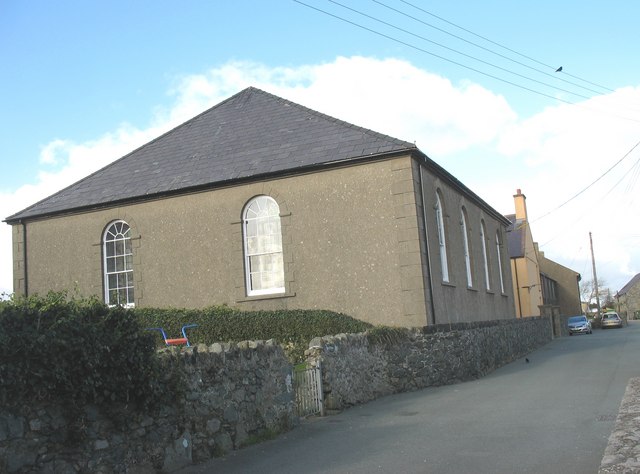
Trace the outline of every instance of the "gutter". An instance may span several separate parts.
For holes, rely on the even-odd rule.
[[[397,151],[371,154],[354,158],[348,158],[298,167],[247,176],[237,176],[214,182],[210,182],[177,189],[169,189],[149,194],[145,194],[104,202],[93,203],[70,208],[66,208],[41,212],[28,213],[30,209],[69,188],[66,188],[23,210],[8,217],[2,221],[11,224],[21,223],[24,218],[32,221],[45,219],[53,217],[61,217],[134,204],[170,198],[183,195],[194,194],[246,184],[276,179],[281,179],[308,174],[320,171],[360,165],[373,161],[381,161],[396,158],[402,156],[414,156],[415,148],[405,148]]]
[[[518,308],[520,316],[520,318],[523,318],[521,303],[520,290],[518,275],[518,268],[517,261],[515,261],[514,264],[515,275],[516,281],[516,295],[518,302]]]

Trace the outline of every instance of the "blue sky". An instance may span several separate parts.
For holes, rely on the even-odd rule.
[[[120,1],[103,2],[6,0],[0,3],[0,54],[4,65],[0,80],[0,160],[0,211],[2,219],[80,178],[251,84],[350,122],[413,142],[503,214],[513,213],[513,194],[520,187],[527,198],[533,234],[547,256],[591,279],[588,233],[593,232],[599,277],[615,292],[640,270],[640,226],[634,222],[639,210],[637,178],[640,146],[624,157],[640,139],[640,64],[637,60],[639,3],[620,0],[602,2],[554,1],[520,2],[506,1],[356,1],[294,0],[214,2]],[[3,223],[0,229],[0,292],[11,292],[11,243],[9,226]],[[578,197],[558,207],[588,186]]]

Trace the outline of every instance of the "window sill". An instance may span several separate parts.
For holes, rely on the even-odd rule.
[[[254,301],[273,299],[288,298],[297,296],[295,292],[291,293],[292,292],[287,292],[283,293],[279,293],[259,295],[251,296],[246,296],[235,300],[236,303],[240,303]]]

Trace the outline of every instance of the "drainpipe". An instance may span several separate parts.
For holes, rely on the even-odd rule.
[[[517,266],[517,260],[514,265],[515,274],[516,282],[516,295],[518,302],[518,306],[520,318],[523,318],[521,302],[520,291]]]
[[[423,212],[422,214],[424,230],[425,240],[426,262],[427,270],[428,289],[430,298],[431,316],[432,314],[431,321],[434,326],[436,323],[436,319],[435,306],[433,298],[433,290],[431,266],[429,246],[429,241],[427,229],[426,202],[424,190],[423,167],[418,163],[420,173],[419,174],[419,181],[422,200]]]
[[[21,222],[23,231],[23,269],[24,275],[23,273],[24,281],[24,296],[27,297],[29,296],[28,284],[27,253],[27,227],[25,222]],[[14,291],[15,293],[15,288]]]

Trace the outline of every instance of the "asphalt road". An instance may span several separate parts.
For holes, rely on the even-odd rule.
[[[599,465],[629,378],[640,376],[640,322],[633,321],[623,329],[594,330],[593,334],[559,338],[527,356],[529,363],[523,358],[499,369],[480,380],[386,397],[332,416],[304,421],[298,427],[274,440],[231,453],[227,456],[181,470],[181,474],[208,473],[408,473],[537,473],[597,473]]]

